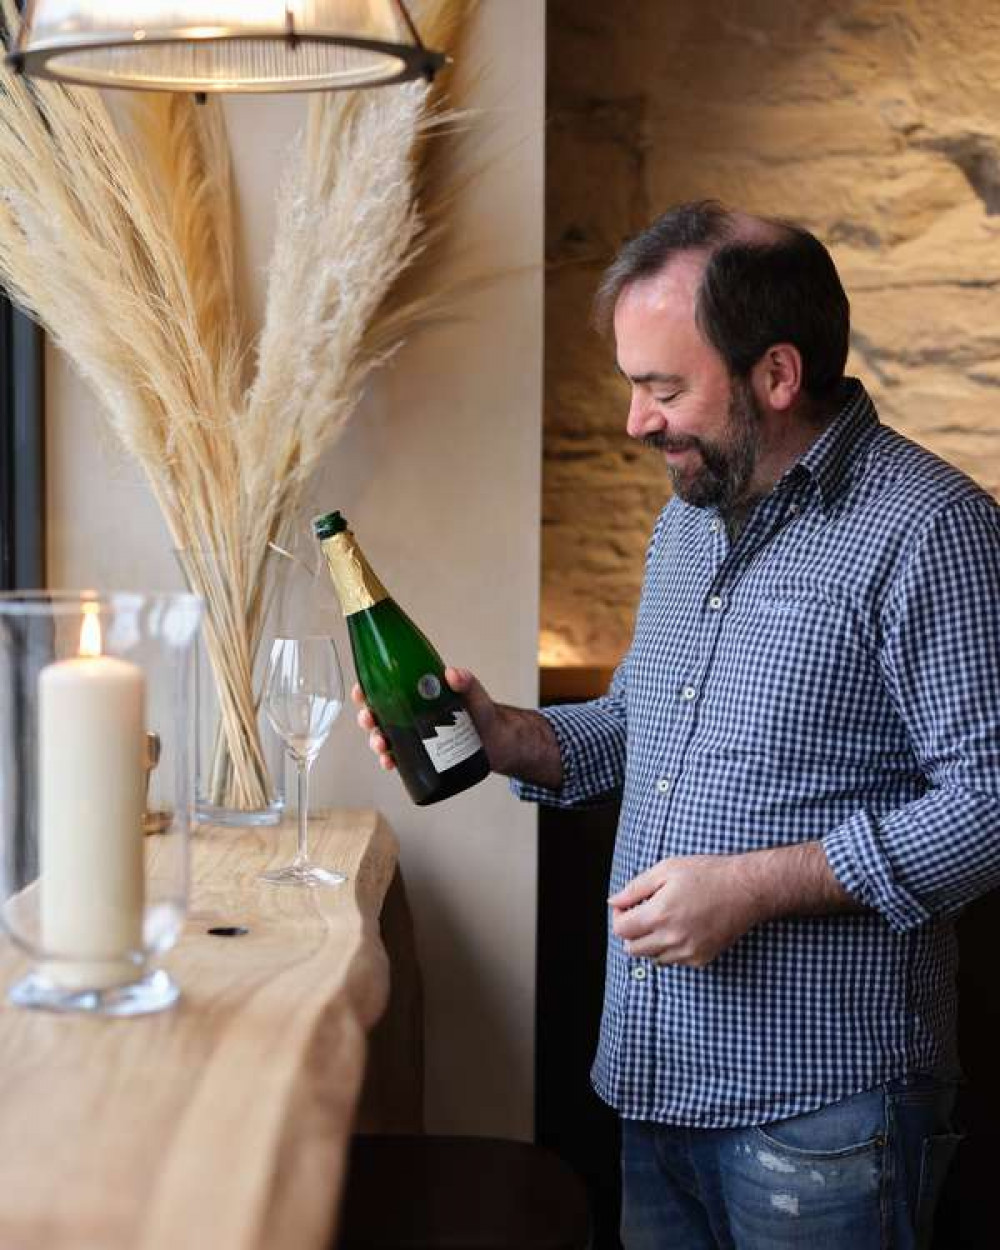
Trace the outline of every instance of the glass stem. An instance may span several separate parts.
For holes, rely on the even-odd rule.
[[[308,857],[307,844],[308,794],[309,771],[311,761],[301,760],[297,762],[298,773],[297,777],[298,803],[298,832],[297,861],[306,862]]]

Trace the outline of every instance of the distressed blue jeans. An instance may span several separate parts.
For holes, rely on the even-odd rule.
[[[957,1085],[930,1077],[914,1075],[809,1113],[750,1128],[705,1130],[633,1121],[622,1121],[622,1239],[624,1250],[910,1250],[930,1246],[934,1208],[959,1138],[951,1123]]]

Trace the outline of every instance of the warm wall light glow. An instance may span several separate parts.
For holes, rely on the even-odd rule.
[[[99,657],[102,652],[102,639],[98,604],[89,602],[83,605],[83,619],[81,627],[79,654],[86,657]]]
[[[553,667],[570,667],[594,665],[598,662],[594,657],[588,655],[579,647],[575,645],[553,630],[544,629],[540,630],[538,663],[540,668]]]

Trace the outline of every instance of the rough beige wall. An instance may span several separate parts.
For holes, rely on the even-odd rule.
[[[886,421],[960,466],[996,494],[1000,486],[1000,7],[993,0],[656,0],[549,0],[546,409],[543,522],[542,662],[612,665],[628,645],[648,530],[667,493],[659,458],[624,438],[625,392],[613,375],[611,351],[584,324],[600,270],[620,242],[673,202],[704,197],[802,221],[830,246],[853,303],[853,348],[849,368],[866,380]]]

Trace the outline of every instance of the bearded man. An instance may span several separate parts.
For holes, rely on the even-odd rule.
[[[469,671],[449,669],[448,681],[465,695],[495,770],[511,777],[520,798],[568,807],[622,798],[610,893],[606,993],[593,1085],[622,1118],[623,1240],[627,1250],[822,1246],[826,1250],[927,1246],[937,1193],[957,1140],[951,1121],[957,1072],[955,913],[1000,880],[1000,705],[994,689],[1000,634],[1000,508],[973,480],[881,423],[861,382],[843,376],[849,340],[849,304],[829,252],[806,229],[697,202],[671,210],[625,247],[606,273],[597,298],[598,319],[613,326],[618,368],[632,389],[626,431],[661,455],[674,490],[653,528],[633,642],[602,699],[538,712],[496,704]],[[358,716],[385,768],[393,766],[384,741],[363,703]]]

